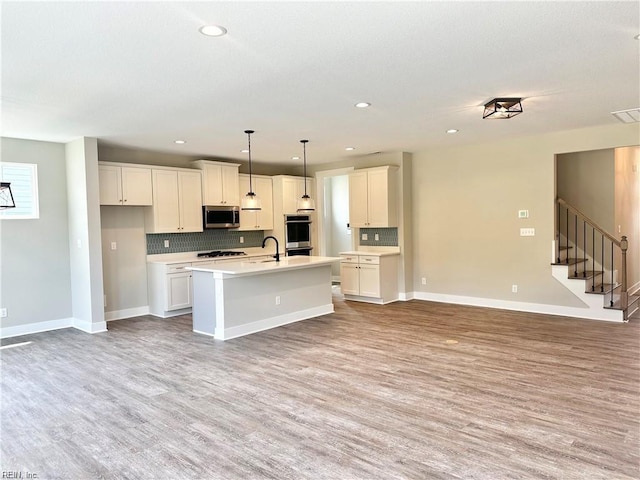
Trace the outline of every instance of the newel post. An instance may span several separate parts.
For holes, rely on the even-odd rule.
[[[621,304],[622,308],[626,308],[628,305],[627,282],[627,265],[626,258],[628,247],[628,241],[626,236],[622,236],[620,244],[621,252],[622,269],[621,296]]]

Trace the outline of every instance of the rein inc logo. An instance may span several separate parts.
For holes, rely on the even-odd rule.
[[[2,471],[1,479],[37,479],[39,478],[38,474],[26,471]]]

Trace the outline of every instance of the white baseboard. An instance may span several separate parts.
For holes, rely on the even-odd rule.
[[[415,292],[400,292],[399,295],[399,300],[402,301],[408,301],[414,299],[414,296]]]
[[[28,324],[9,327],[4,327],[0,328],[0,338],[9,338],[24,335],[38,333],[60,329],[73,327],[87,333],[99,333],[107,331],[107,325],[105,321],[99,322],[92,322],[84,321],[74,318],[65,318],[63,319],[53,320]]]
[[[220,340],[227,340],[254,333],[281,326],[299,321],[333,313],[335,308],[331,302],[329,304],[318,306],[308,309],[277,316],[226,329],[216,328],[214,338]]]
[[[107,312],[105,312],[105,321],[111,321],[129,318],[145,315],[149,315],[149,306],[144,306],[142,307],[138,307]]]
[[[622,312],[617,310],[600,309],[601,311],[585,308],[571,307],[554,305],[520,302],[483,298],[424,292],[413,292],[412,297],[418,300],[492,308],[525,312],[578,318],[585,319],[618,322],[622,322]]]
[[[74,328],[78,329],[84,332],[93,334],[98,333],[107,332],[107,325],[106,321],[96,322],[91,322],[83,320],[78,319],[74,319],[74,323],[73,324]]]
[[[0,338],[8,338],[30,334],[66,328],[74,327],[74,318],[63,318],[65,319],[60,319],[34,323],[0,328]]]

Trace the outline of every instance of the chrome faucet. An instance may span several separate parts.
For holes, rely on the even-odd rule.
[[[276,245],[275,261],[278,262],[280,261],[279,248],[279,243],[276,237],[272,236],[266,236],[263,240],[262,244],[262,248],[265,248],[266,241],[269,239],[273,239],[275,241]]]

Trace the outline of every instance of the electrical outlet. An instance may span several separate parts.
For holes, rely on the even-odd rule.
[[[368,234],[364,233],[361,235],[361,239],[364,241],[368,240]]]
[[[426,277],[422,277],[421,280],[422,285],[426,285],[427,281],[426,283]]]
[[[0,308],[0,318],[6,318],[8,316],[7,309],[5,308]]]
[[[516,284],[512,285],[512,293],[518,293],[518,285],[514,285]]]
[[[244,238],[245,237],[241,236],[239,238],[239,243],[242,244],[244,243]]]
[[[275,299],[275,305],[280,305],[281,301],[281,297],[280,296],[276,296]]]
[[[379,234],[377,233],[375,233],[374,238],[375,241],[379,241]]]
[[[164,248],[169,248],[169,240],[167,239],[168,240],[164,240]]]
[[[117,243],[115,242],[111,242],[111,250],[116,250],[117,248]]]

